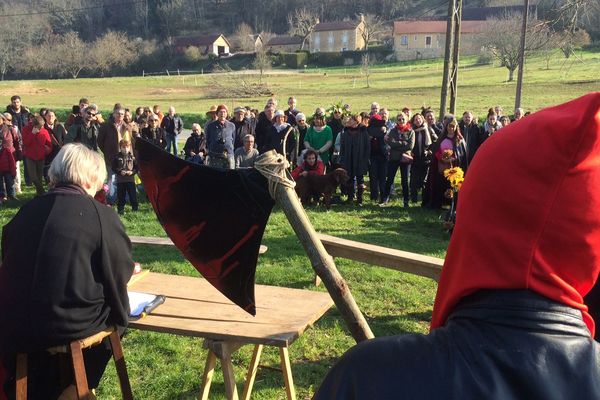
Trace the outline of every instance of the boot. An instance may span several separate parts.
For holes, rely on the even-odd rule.
[[[363,195],[365,190],[365,186],[361,184],[359,185],[357,185],[357,205],[362,206],[363,200]]]

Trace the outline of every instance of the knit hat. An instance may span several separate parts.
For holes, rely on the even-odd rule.
[[[246,108],[242,107],[237,107],[234,109],[234,113],[245,113],[247,111]]]
[[[219,111],[224,109],[227,113],[228,111],[228,109],[226,105],[222,104],[221,104],[217,106],[216,110],[217,114]]]
[[[274,115],[274,117],[281,116],[285,116],[284,112],[281,110],[277,110]]]

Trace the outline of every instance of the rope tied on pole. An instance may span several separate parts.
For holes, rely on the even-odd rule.
[[[289,171],[289,167],[290,165],[285,156],[278,153],[274,150],[270,150],[259,156],[256,160],[254,166],[268,181],[268,187],[271,197],[276,200],[276,195],[279,185],[290,188],[294,188],[296,184]]]

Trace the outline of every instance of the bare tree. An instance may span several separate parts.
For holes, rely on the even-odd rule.
[[[371,68],[373,64],[373,61],[370,56],[369,53],[365,52],[366,53],[362,55],[361,60],[361,72],[365,77],[366,78],[367,88],[371,88],[370,84]]]
[[[253,68],[259,70],[259,84],[262,84],[262,80],[263,76],[265,70],[271,69],[272,64],[272,60],[266,52],[264,48],[261,48],[256,51],[254,60],[252,64]]]
[[[296,36],[302,38],[301,50],[303,50],[307,40],[317,24],[319,23],[319,17],[316,12],[305,8],[299,8],[287,16],[287,20],[289,27],[289,35]]]
[[[522,19],[518,14],[508,14],[500,18],[488,20],[485,29],[479,36],[480,40],[480,44],[496,58],[500,61],[501,65],[507,68],[509,72],[508,81],[513,81],[515,71],[518,67],[519,63],[519,56],[520,34]],[[541,49],[549,40],[549,31],[547,25],[538,21],[529,21],[525,41],[525,53],[529,53]]]
[[[78,33],[71,31],[62,36],[60,41],[57,43],[54,51],[55,55],[57,68],[60,73],[69,74],[74,79],[76,79],[82,70],[88,65],[89,61],[86,55],[86,45],[79,37]]]
[[[13,15],[10,19],[5,17],[1,20],[4,22],[3,27],[0,31],[0,79],[4,80],[5,74],[19,65],[21,56],[26,49],[42,42],[46,34],[50,33],[50,27],[47,20],[47,14],[37,14],[27,15],[30,11],[25,5],[17,3],[13,4],[6,4],[0,7],[0,15]]]
[[[185,11],[183,0],[168,0],[156,7],[156,13],[162,29],[163,35],[166,38],[169,45],[173,45],[173,37],[179,34],[180,30],[183,26]]]
[[[252,29],[249,25],[245,23],[241,23],[236,30],[232,36],[232,40],[234,47],[243,51],[255,51],[255,47],[254,34]]]
[[[202,53],[201,55],[201,51],[198,47],[194,46],[190,46],[185,49],[184,53],[184,57],[187,62],[193,63],[197,62],[201,59]]]
[[[591,42],[589,34],[585,30],[577,28],[573,30],[566,30],[561,32],[556,35],[557,39],[558,46],[562,52],[565,58],[569,58],[572,54],[573,55],[576,49]]]
[[[368,45],[381,39],[390,29],[387,25],[387,23],[381,16],[372,14],[367,14],[363,16],[364,20],[364,29],[361,31],[361,35],[365,43],[365,50],[368,49]]]
[[[138,57],[137,50],[135,43],[131,40],[122,32],[118,32],[108,31],[106,34],[96,40],[93,45],[92,52],[92,57],[97,69],[103,77],[105,73],[120,68],[125,68],[132,64]]]

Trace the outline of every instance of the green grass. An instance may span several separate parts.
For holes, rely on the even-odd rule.
[[[372,87],[367,89],[357,68],[310,69],[303,73],[287,75],[270,75],[267,81],[282,103],[290,95],[297,96],[300,108],[309,111],[343,99],[356,110],[366,110],[373,100],[396,111],[404,106],[439,105],[442,60],[377,66],[371,78]],[[260,107],[266,99],[213,99],[205,97],[214,75],[180,77],[161,77],[0,82],[0,94],[6,98],[13,94],[21,94],[24,104],[36,109],[45,106],[66,110],[82,96],[86,96],[106,110],[118,101],[128,106],[161,104],[164,110],[171,103],[184,115],[188,123],[198,119],[211,104],[224,101],[229,105],[246,104]],[[428,279],[338,258],[336,263],[376,336],[427,331],[437,284]],[[359,209],[349,206],[336,206],[329,212],[319,208],[308,210],[309,218],[319,232],[374,244],[440,257],[444,256],[449,237],[443,232],[437,213],[414,206],[405,211],[396,201],[392,207],[383,209],[371,204]],[[123,341],[135,397],[142,399],[192,399],[197,395],[206,354],[200,340],[131,330]],[[523,103],[527,109],[534,110],[571,99],[600,88],[600,53],[587,52],[580,55],[567,70],[560,57],[551,61],[549,71],[541,58],[529,59],[526,69]],[[336,310],[332,309],[290,347],[290,354],[298,399],[310,398],[330,367],[354,342]],[[256,277],[257,283],[323,291],[324,287],[314,288],[310,263],[282,212],[275,207],[263,238],[270,251],[259,258]],[[491,106],[499,104],[509,111],[514,101],[515,84],[506,82],[507,70],[496,66],[473,66],[475,57],[461,60],[458,110],[471,109],[481,115]],[[133,258],[146,268],[159,272],[197,276],[197,272],[175,249],[135,245]],[[165,236],[148,203],[142,203],[140,212],[127,214],[122,218],[129,235]],[[270,369],[259,369],[253,399],[285,399],[281,374]],[[99,390],[101,399],[120,398],[114,367],[110,364]],[[0,209],[0,222],[3,226],[34,193],[28,187],[18,202],[5,204]],[[251,356],[251,346],[245,346],[233,359],[238,382],[242,382]],[[222,376],[218,368],[211,391],[214,399],[225,398]],[[277,349],[267,348],[262,356],[262,365],[279,366]]]

